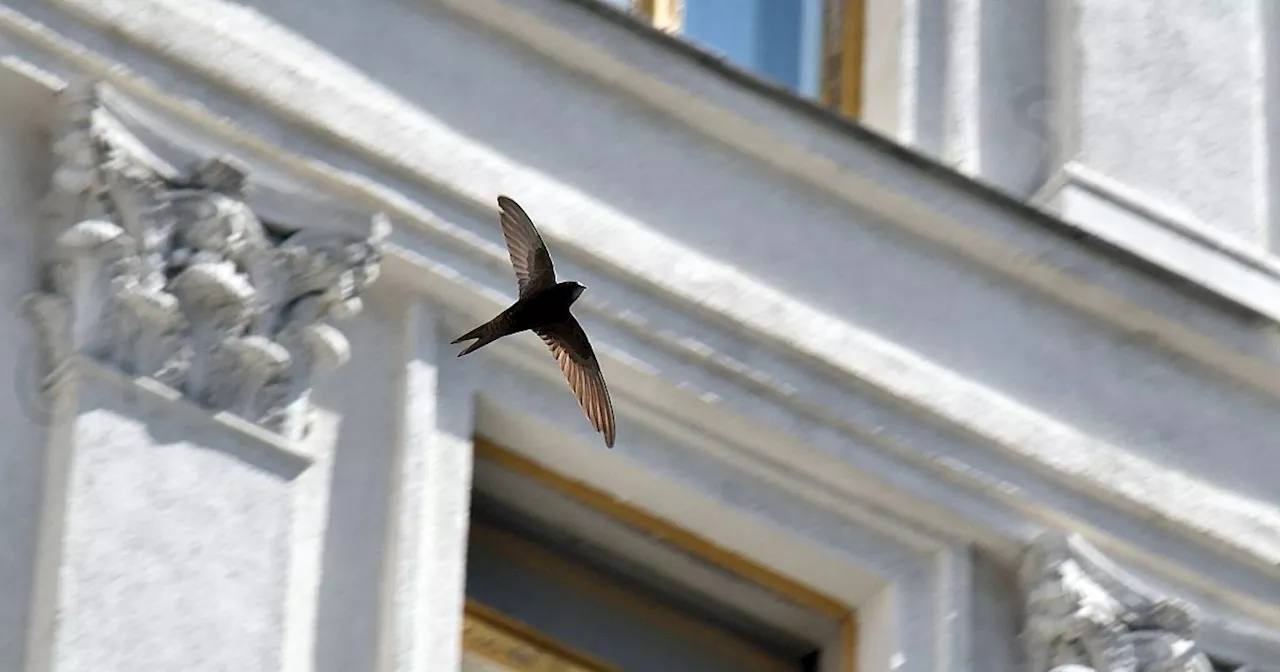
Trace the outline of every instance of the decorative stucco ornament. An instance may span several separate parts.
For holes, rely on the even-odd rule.
[[[151,377],[180,391],[190,400],[214,411],[228,411],[293,439],[303,435],[309,391],[316,374],[343,365],[349,356],[347,339],[326,321],[358,313],[361,295],[379,276],[382,242],[391,230],[385,216],[375,215],[367,232],[281,231],[265,225],[245,201],[248,170],[233,159],[221,156],[199,161],[180,172],[166,167],[101,106],[98,84],[71,86],[62,91],[52,150],[58,163],[47,200],[49,242],[41,291],[26,298],[26,310],[41,332],[43,388],[57,387],[75,356],[86,356],[129,375]]]
[[[1052,532],[1040,536],[1026,551],[1018,574],[1025,605],[1025,623],[1021,636],[1029,672],[1214,672],[1208,657],[1198,649],[1194,638],[1198,616],[1195,606],[1174,597],[1164,596],[1115,565],[1078,535]]]

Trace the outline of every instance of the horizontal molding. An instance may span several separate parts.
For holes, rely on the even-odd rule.
[[[632,21],[601,22],[610,13],[585,11],[591,0],[436,0],[514,41],[520,42],[568,70],[590,76],[605,85],[631,95],[674,119],[747,155],[881,217],[887,225],[900,229],[1142,339],[1158,333],[1160,346],[1200,362],[1274,396],[1280,396],[1280,367],[1254,347],[1233,340],[1231,330],[1201,318],[1188,325],[1189,310],[1235,317],[1238,304],[1201,291],[1202,287],[1079,227],[964,176],[946,166],[718,61],[710,61],[693,46]]]
[[[1042,202],[1055,204],[1055,209],[1082,229],[1126,249],[1150,262],[1188,279],[1223,298],[1280,323],[1280,260],[1266,252],[1260,244],[1255,247],[1211,227],[1081,163],[1073,161],[1064,166],[1049,183],[1051,187],[1036,197]]]
[[[937,553],[971,539],[1011,561],[1037,529],[1033,524],[1084,531],[1099,548],[1190,590],[1214,594],[1237,613],[1262,622],[1280,622],[1273,606],[1262,607],[1252,599],[1272,600],[1270,596],[1223,591],[1222,576],[1209,575],[1170,556],[1156,557],[1107,527],[1108,519],[1081,517],[1075,504],[1058,505],[1059,495],[1035,491],[951,455],[951,444],[877,443],[854,420],[823,411],[785,390],[719,367],[706,353],[684,349],[679,340],[655,336],[654,344],[665,353],[686,360],[741,388],[743,393],[786,410],[810,428],[805,437],[779,436],[770,421],[755,418],[749,406],[704,403],[706,388],[688,381],[674,388],[630,353],[621,353],[612,346],[612,334],[599,328],[627,329],[608,321],[608,313],[582,299],[579,315],[604,324],[586,324],[600,342],[596,351],[605,359],[619,414],[710,458],[763,479],[773,487],[920,551]],[[933,479],[936,484],[956,483],[985,500],[985,507],[977,515],[957,493],[931,487],[928,495],[906,486],[913,496],[930,500],[924,506],[890,499],[855,479],[854,474],[868,465],[852,465],[816,451],[810,444],[828,430],[854,443],[902,457],[901,462],[869,469],[878,477],[897,484],[909,469],[908,480]],[[563,382],[540,342],[532,338],[512,338],[489,345],[485,357],[535,375],[554,390]],[[440,276],[433,288],[419,287],[449,301],[451,308],[479,316],[498,311],[507,298],[490,299],[443,287],[453,283]],[[1201,533],[1224,534],[1223,529],[1187,528],[1184,522],[1165,520],[1130,505],[1121,509],[1155,527],[1171,531],[1183,539]],[[1180,485],[1163,481],[1172,472],[1150,461],[1135,471],[1184,495],[1195,495],[1194,479],[1179,474]],[[589,428],[577,427],[585,446],[595,446]],[[941,515],[928,509],[941,501],[954,509]],[[1227,511],[1209,512],[1190,504],[1186,512],[1216,516]],[[900,432],[898,426],[876,427],[887,436]],[[1213,553],[1233,555],[1227,548],[1207,544]],[[1222,489],[1217,491],[1247,506],[1255,506]],[[1009,509],[1024,517],[1015,521],[1004,516]],[[584,459],[565,455],[553,463]]]
[[[211,412],[191,402],[179,391],[149,377],[131,377],[78,354],[66,374],[107,384],[117,388],[122,398],[142,406],[182,415],[194,424],[209,426],[233,436],[242,445],[262,451],[264,457],[276,463],[282,476],[290,479],[295,478],[314,464],[316,456],[306,452],[307,442],[291,442],[229,412]],[[224,448],[213,447],[222,452],[227,452]],[[84,385],[78,382],[71,389]]]
[[[146,43],[162,35],[200,35],[201,42],[150,44],[171,58],[256,101],[282,117],[472,205],[479,213],[493,210],[489,191],[462,181],[447,166],[461,156],[494,172],[504,185],[548,195],[542,200],[600,224],[584,231],[587,243],[572,241],[563,222],[547,221],[544,235],[579,259],[593,258],[606,273],[722,324],[735,324],[775,350],[799,356],[808,366],[839,371],[851,386],[874,385],[963,434],[979,437],[1008,455],[1051,474],[1065,484],[1136,510],[1185,538],[1246,563],[1275,578],[1280,542],[1256,535],[1258,523],[1280,530],[1280,512],[1136,457],[972,383],[796,301],[731,268],[657,238],[640,224],[581,195],[471,145],[384,91],[373,96],[370,82],[351,80],[351,73],[326,81],[324,65],[307,59],[307,52],[272,51],[273,42],[231,32],[207,16],[166,16],[173,4],[147,2],[156,23],[117,25],[128,39]],[[405,223],[484,258],[501,260],[500,246],[480,243],[390,189],[333,170],[260,141],[184,101],[176,101],[113,62],[83,50],[7,8],[0,8],[0,27],[54,52],[79,67],[271,164],[285,167],[353,200],[375,205]],[[400,269],[402,280],[466,304],[473,310],[502,303],[499,295],[479,295],[451,268],[415,251],[397,249],[387,269]],[[682,358],[727,376],[725,361],[670,334],[656,334],[615,309],[586,305],[587,309]],[[979,473],[900,445],[899,452],[929,473],[940,473],[981,493],[988,486]],[[834,410],[816,408],[781,386],[772,386],[770,401],[845,432],[861,432]],[[699,281],[690,289],[678,278],[664,278],[673,258],[698,267]],[[983,493],[1043,516],[1039,503],[1022,492],[1003,491]],[[795,341],[777,328],[779,311],[805,333],[826,335],[826,339]],[[639,264],[626,261],[637,242],[653,245],[661,252]],[[1112,307],[1135,315],[1145,312],[1120,298],[1109,296]],[[638,363],[615,357],[610,365],[635,369]],[[758,390],[762,384],[747,371],[738,376]],[[1161,492],[1187,492],[1176,506]],[[279,91],[271,83],[288,80],[297,87]],[[937,222],[948,213],[935,211],[929,221]],[[1061,293],[1081,289],[1067,281]]]

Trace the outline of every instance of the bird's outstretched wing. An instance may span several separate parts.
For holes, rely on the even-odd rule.
[[[518,282],[519,296],[523,297],[539,290],[551,287],[556,283],[553,263],[546,247],[531,219],[513,199],[500,195],[497,200],[500,208],[500,223],[511,261]]]
[[[597,359],[587,336],[577,321],[571,315],[566,320],[534,330],[552,352],[581,407],[595,430],[604,434],[606,446],[612,449],[616,433],[615,418],[608,391]]]

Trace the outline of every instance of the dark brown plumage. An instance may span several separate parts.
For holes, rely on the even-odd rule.
[[[515,303],[488,322],[455,339],[453,343],[476,339],[457,356],[468,354],[502,337],[528,330],[537,334],[550,349],[579,404],[597,432],[602,432],[607,447],[613,448],[616,432],[615,419],[608,391],[597,359],[587,336],[569,309],[586,288],[574,281],[557,282],[551,257],[532,220],[515,201],[505,196],[499,196],[500,223],[518,285],[518,298]]]

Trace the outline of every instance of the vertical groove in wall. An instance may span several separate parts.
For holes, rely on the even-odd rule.
[[[1030,197],[1046,182],[1056,160],[1058,139],[1052,120],[1054,90],[1049,77],[1050,44],[1050,1],[1058,4],[1061,0],[1024,0],[1014,3],[983,0],[978,8],[977,31],[974,41],[980,51],[977,55],[976,163],[981,179],[1024,199]]]
[[[379,293],[367,294],[362,314],[344,324],[343,330],[351,345],[351,362],[338,375],[323,380],[316,386],[314,399],[319,407],[340,418],[333,441],[332,471],[326,516],[315,622],[314,672],[379,671],[384,655],[385,606],[380,588],[385,585],[392,528],[387,514],[392,510],[393,472],[396,467],[395,438],[399,431],[395,421],[395,406],[400,397],[402,361],[386,354],[399,351],[404,336],[399,328],[403,309],[392,296]]]
[[[423,664],[418,658],[420,649],[412,631],[418,624],[414,618],[416,591],[421,579],[413,554],[418,545],[421,527],[412,515],[407,515],[405,502],[418,493],[413,491],[418,483],[406,482],[405,473],[416,473],[420,468],[421,454],[410,450],[409,424],[414,410],[410,406],[414,386],[425,374],[414,365],[423,321],[434,328],[433,316],[426,313],[422,303],[408,299],[403,304],[402,320],[395,325],[399,338],[394,356],[400,365],[395,380],[395,405],[393,416],[390,504],[388,508],[387,545],[390,550],[384,558],[381,611],[382,627],[380,631],[378,669],[389,672]]]
[[[1263,137],[1259,138],[1258,146],[1264,154],[1259,159],[1263,164],[1261,186],[1264,191],[1259,197],[1262,209],[1261,218],[1266,230],[1267,249],[1272,253],[1280,253],[1280,4],[1272,0],[1258,0],[1258,10],[1260,14],[1260,28],[1259,32],[1262,81],[1261,93],[1262,122],[1258,127]]]
[[[1030,196],[1045,182],[1055,155],[1055,133],[1051,124],[1052,92],[1049,82],[1049,0],[1028,0],[1012,3],[989,0],[946,0],[945,15],[947,38],[943,52],[945,60],[943,159],[956,170],[1025,199]]]
[[[903,0],[905,20],[911,25],[905,32],[903,48],[911,54],[903,65],[903,73],[914,73],[915,81],[912,90],[913,98],[903,104],[903,122],[909,125],[909,136],[903,140],[914,145],[920,151],[936,159],[942,158],[946,133],[946,108],[948,61],[948,21],[946,0]],[[904,8],[910,3],[911,10]]]
[[[1049,93],[1048,125],[1053,143],[1052,151],[1047,162],[1044,183],[1037,188],[1044,189],[1063,176],[1063,168],[1075,158],[1079,150],[1079,110],[1080,72],[1074,37],[1077,29],[1077,14],[1072,0],[1046,0],[1046,41],[1048,48],[1046,59],[1046,88]]]

